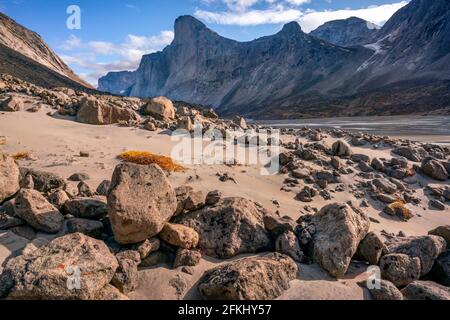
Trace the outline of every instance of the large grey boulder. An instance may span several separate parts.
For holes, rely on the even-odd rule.
[[[266,213],[264,209],[258,206],[254,202],[241,198],[227,198],[222,200],[214,206],[205,208],[197,211],[190,212],[175,218],[175,223],[179,223],[194,229],[199,235],[199,242],[198,246],[208,256],[220,258],[230,258],[243,253],[253,253],[268,248],[271,243],[269,232],[265,229],[263,218]]]
[[[428,281],[415,281],[403,289],[402,292],[406,300],[450,300],[450,289],[441,285]]]
[[[400,146],[402,147],[395,148],[392,152],[397,155],[401,156],[411,161],[416,162],[421,162],[428,154],[424,148],[420,147],[404,146]]]
[[[20,174],[19,169],[14,160],[14,159],[4,154],[0,154],[0,203],[3,203],[4,201],[18,192],[20,188],[19,184],[19,180]]]
[[[332,151],[333,155],[338,156],[344,157],[346,156],[348,157],[353,155],[353,152],[349,144],[346,142],[342,140],[337,140],[332,146]]]
[[[159,120],[167,121],[175,119],[175,109],[172,101],[165,97],[160,96],[153,98],[145,105],[144,109],[144,113],[155,117]]]
[[[394,254],[389,254],[382,257],[380,261],[380,266],[382,278],[391,282],[397,286],[405,286],[421,277],[421,260],[417,257],[413,257],[403,254],[396,253]]]
[[[368,217],[362,212],[354,210],[346,204],[335,203],[326,206],[313,216],[312,222],[316,228],[316,232],[313,238],[313,259],[318,263],[334,277],[338,277],[342,276],[346,273],[352,258],[356,252],[360,242],[364,239],[369,231],[370,223]]]
[[[430,272],[437,257],[445,251],[446,247],[446,242],[442,237],[430,235],[430,236],[395,238],[386,241],[386,253],[391,254],[404,254],[413,257],[417,257],[420,259],[421,265],[422,276]]]
[[[12,299],[33,299],[40,300],[44,299],[55,300],[93,299],[105,286],[109,284],[118,266],[117,260],[110,252],[108,248],[103,242],[88,237],[79,233],[75,233],[58,238],[47,244],[24,255],[13,258],[7,262],[0,279],[0,296],[7,296]]]
[[[94,97],[83,97],[80,103],[80,107],[77,114],[77,121],[83,123],[94,125],[104,125],[115,124],[124,121],[126,122],[139,120],[139,117],[136,112],[128,108],[124,108],[114,105],[108,103],[100,100]]]
[[[116,167],[112,178],[108,200],[108,210],[114,235],[117,242],[121,244],[128,244],[141,242],[158,234],[175,213],[177,206],[177,201],[175,192],[161,168],[154,164],[146,166],[131,164],[121,164]]]
[[[29,189],[22,189],[20,191],[15,199],[15,212],[17,216],[24,220],[34,228],[37,230],[48,233],[57,233],[62,229],[64,218],[57,208],[47,201],[45,197],[41,195],[38,191]]]
[[[442,181],[446,181],[449,177],[449,173],[441,162],[432,158],[427,158],[423,160],[421,168],[424,174],[436,180]]]
[[[20,183],[22,188],[24,188],[27,181],[27,177],[31,176],[34,185],[34,189],[40,191],[38,192],[47,193],[59,189],[63,189],[66,185],[65,180],[57,175],[52,173],[41,171],[25,168],[20,168],[21,181]]]
[[[268,300],[277,298],[286,290],[290,287],[289,282],[297,278],[298,268],[291,258],[281,254],[271,254],[261,257],[252,257],[239,260],[213,269],[206,272],[199,283],[198,289],[203,298],[209,300]]]

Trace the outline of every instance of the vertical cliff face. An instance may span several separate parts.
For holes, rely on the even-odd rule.
[[[356,17],[352,17],[344,20],[337,20],[328,22],[318,28],[309,34],[326,41],[337,45],[346,47],[350,46],[363,45],[369,43],[374,37],[380,28],[381,27],[365,20]]]
[[[295,99],[298,93],[311,91],[327,92],[339,89],[345,82],[349,74],[353,73],[368,56],[370,49],[346,49],[328,43],[304,33],[296,22],[286,24],[279,33],[248,42],[239,42],[221,37],[193,17],[185,16],[175,20],[175,37],[172,43],[161,52],[144,56],[136,74],[136,82],[131,91],[131,95],[143,97],[162,95],[175,99],[216,106],[239,107],[250,107],[261,104],[268,104],[287,99]]]
[[[439,83],[450,79],[450,0],[413,0],[400,10],[379,30],[362,19],[352,18],[341,21],[329,22],[311,34],[305,34],[296,22],[286,24],[279,33],[247,42],[239,42],[222,37],[208,28],[201,22],[190,16],[179,17],[175,23],[175,36],[173,43],[160,52],[144,56],[136,73],[135,83],[129,91],[131,95],[142,97],[164,95],[173,99],[214,106],[224,113],[243,113],[257,116],[261,112],[268,114],[271,110],[293,108],[297,110],[319,108],[324,111],[325,106],[348,105],[348,101],[359,101],[357,97],[366,97],[375,92],[380,96],[391,88],[400,88],[398,92],[409,92],[408,87],[426,95],[429,89],[419,90],[420,86],[425,84],[434,88],[446,88]],[[388,96],[398,99],[402,96],[390,91]],[[414,94],[414,99],[420,101],[421,97]],[[414,104],[409,95],[408,105]]]
[[[0,14],[0,44],[1,44],[42,65],[84,86],[91,87],[76,75],[48,46],[39,35],[15,22],[14,20],[1,13]]]
[[[128,95],[129,91],[136,81],[136,73],[129,71],[124,71],[120,72],[110,72],[107,77],[103,77],[99,79],[98,84],[98,90],[114,94],[121,95]]]

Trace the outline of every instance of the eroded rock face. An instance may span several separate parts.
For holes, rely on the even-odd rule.
[[[289,289],[289,282],[297,278],[298,267],[291,258],[281,254],[271,254],[263,257],[254,257],[242,259],[214,269],[207,271],[200,281],[198,288],[200,293],[204,299],[211,300],[267,300],[274,299],[280,296],[285,290]]]
[[[158,234],[176,211],[177,205],[176,195],[166,176],[159,166],[153,164],[146,166],[131,164],[120,164],[116,168],[113,174],[108,199],[108,210],[114,235],[117,242],[123,244],[128,244],[141,242]]]
[[[345,204],[334,203],[326,206],[316,214],[314,215],[312,220],[317,230],[313,240],[313,259],[318,263],[333,276],[338,277],[343,276],[346,272],[352,258],[356,252],[359,244],[365,237],[369,231],[370,223],[368,217],[361,212],[357,212]]]
[[[117,261],[103,242],[88,237],[79,233],[75,233],[58,238],[43,246],[24,255],[9,260],[0,278],[0,296],[8,295],[11,299],[45,299],[54,300],[93,299],[111,280],[118,266]],[[78,284],[72,276],[79,271],[81,275],[78,289]]]
[[[14,160],[14,159],[4,154],[0,154],[0,203],[3,203],[4,201],[18,192],[20,188],[19,184],[19,180],[20,174],[19,169]]]
[[[15,212],[17,216],[24,220],[34,228],[40,231],[48,233],[58,233],[62,228],[64,218],[57,208],[47,201],[38,191],[29,189],[22,189],[17,195],[15,203]]]
[[[279,236],[276,241],[276,251],[283,254],[287,255],[297,262],[302,262],[303,258],[303,253],[300,247],[299,241],[294,233],[290,231],[287,231]]]
[[[123,121],[127,122],[131,121],[135,121],[139,119],[139,116],[132,110],[128,108],[122,108],[97,99],[93,97],[84,97],[81,101],[79,110],[77,114],[77,121],[83,123],[95,125],[103,125],[114,124]]]
[[[363,259],[368,262],[372,265],[377,265],[382,255],[384,247],[384,243],[383,242],[378,235],[373,232],[369,232],[365,238],[360,242],[357,252],[357,256]]]
[[[265,211],[254,203],[248,200],[241,198],[227,198],[222,200],[216,205],[212,207],[207,207],[201,210],[195,211],[176,217],[175,222],[185,225],[192,228],[199,233],[199,246],[206,255],[219,258],[230,258],[242,253],[254,253],[270,246],[271,242],[268,231],[265,229],[263,219]]]
[[[402,292],[406,300],[450,300],[450,289],[441,285],[428,281],[415,281],[402,290]]]

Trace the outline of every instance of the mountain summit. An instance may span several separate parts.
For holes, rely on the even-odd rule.
[[[129,87],[130,81],[120,81],[116,74],[103,77],[100,81],[100,89],[115,93],[126,92],[133,96],[144,97],[163,95],[172,99],[213,106],[224,114],[243,113],[253,117],[295,117],[311,115],[315,116],[392,114],[431,110],[450,107],[449,93],[450,79],[450,2],[446,0],[413,0],[400,10],[380,29],[364,20],[356,18],[330,22],[309,34],[305,34],[297,22],[288,23],[277,34],[246,42],[239,42],[222,37],[193,17],[185,16],[178,18],[175,24],[175,40],[162,51],[144,56],[138,69],[133,73],[134,83]],[[124,87],[116,85],[123,82]]]

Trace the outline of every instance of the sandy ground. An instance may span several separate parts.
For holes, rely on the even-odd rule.
[[[100,182],[111,177],[114,168],[119,162],[115,157],[120,153],[127,150],[141,150],[169,156],[175,143],[166,133],[155,133],[135,128],[120,128],[116,126],[91,126],[64,119],[57,119],[47,116],[45,109],[35,114],[26,112],[8,113],[0,113],[0,136],[6,136],[7,144],[0,147],[0,151],[12,154],[25,151],[35,156],[34,161],[21,161],[19,165],[56,173],[65,178],[77,172],[87,172],[91,178],[87,183],[95,189]],[[295,192],[279,191],[286,176],[282,175],[264,176],[260,174],[260,166],[233,166],[218,165],[206,166],[188,166],[187,172],[170,175],[170,180],[174,186],[188,184],[199,190],[206,192],[219,189],[225,196],[240,196],[260,202],[266,208],[297,219],[305,204],[295,200]],[[368,295],[355,283],[365,277],[364,269],[368,266],[360,265],[352,265],[345,279],[337,280],[329,278],[323,270],[316,266],[301,265],[299,278],[292,283],[291,288],[279,299],[365,299]],[[195,269],[195,274],[191,276],[183,273],[179,270],[171,270],[166,266],[140,271],[140,287],[129,296],[134,299],[189,299],[198,298],[195,285],[205,270],[224,262],[206,258]],[[415,196],[423,199],[422,207],[412,207],[417,216],[407,223],[394,220],[381,213],[382,208],[372,208],[364,209],[369,216],[378,220],[380,224],[372,223],[372,230],[379,232],[383,230],[395,233],[402,231],[409,235],[425,235],[430,230],[441,225],[450,224],[450,211],[436,211],[428,209],[428,201],[417,183],[424,185],[437,182],[420,177],[412,177],[409,181],[416,190]],[[11,253],[26,245],[26,240],[10,233],[0,233],[0,266]],[[334,198],[328,202],[318,197],[310,205],[319,209],[327,203],[340,201],[344,202],[351,201],[358,207],[361,201],[347,192],[332,194]],[[391,158],[390,150],[377,150],[354,147],[355,152],[383,158]],[[215,173],[228,172],[238,182],[220,182]],[[178,293],[172,284],[181,276],[188,287]],[[356,175],[342,177],[345,185],[353,184],[359,179]],[[80,151],[87,151],[90,155],[89,159],[79,157]],[[331,145],[334,140],[328,137],[325,142]],[[274,200],[278,200],[279,206],[273,204]]]

